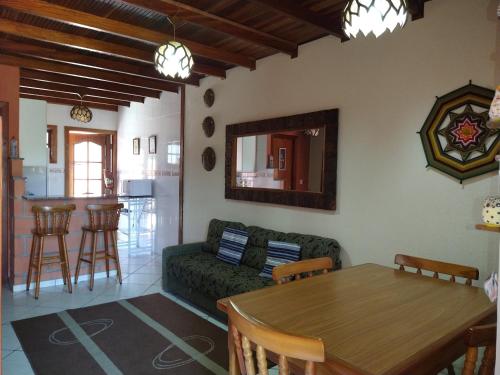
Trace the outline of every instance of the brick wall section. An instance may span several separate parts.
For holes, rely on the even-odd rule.
[[[15,193],[14,204],[14,285],[23,284],[26,282],[30,252],[32,241],[31,230],[35,227],[34,217],[31,211],[33,205],[51,206],[65,204],[76,204],[76,209],[72,215],[70,224],[69,233],[66,238],[72,279],[73,278],[82,234],[81,226],[88,223],[88,214],[85,207],[89,204],[109,204],[118,203],[116,198],[97,199],[97,198],[49,200],[31,201],[23,199],[24,186],[16,180],[14,184],[19,188]],[[45,266],[42,271],[42,280],[50,280],[62,278],[59,265],[55,264],[53,265]],[[58,253],[57,238],[45,238],[44,254],[54,253]],[[96,273],[105,271],[105,265],[104,261],[99,261],[96,266]],[[89,273],[89,269],[87,263],[82,263],[80,275],[84,275]],[[104,250],[102,234],[99,235],[98,250]],[[90,251],[91,242],[88,234],[86,242],[86,251]],[[110,261],[110,267],[114,270],[114,262]],[[21,178],[19,181],[24,182]]]

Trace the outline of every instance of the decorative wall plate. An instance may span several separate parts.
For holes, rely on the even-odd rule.
[[[213,90],[211,89],[207,89],[205,92],[203,97],[204,101],[207,106],[208,107],[212,107],[213,103],[214,105],[215,98],[215,94]]]
[[[500,134],[497,129],[488,129],[487,124],[489,119],[488,112],[494,94],[493,90],[470,84],[438,98],[419,133],[422,141],[428,165],[456,178],[461,182],[466,179],[493,171],[498,170],[498,164],[495,160],[495,156],[500,150],[499,138]]]
[[[215,151],[210,147],[206,147],[202,154],[202,164],[206,171],[211,171],[215,167],[216,159]]]
[[[210,138],[214,133],[215,129],[215,123],[213,118],[209,116],[203,120],[202,127],[206,137]]]

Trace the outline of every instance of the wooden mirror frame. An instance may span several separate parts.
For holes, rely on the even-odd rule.
[[[315,112],[230,125],[226,126],[225,184],[225,199],[251,201],[328,210],[336,210],[336,202],[337,163],[338,143],[338,109],[333,109]],[[282,131],[293,131],[319,127],[325,127],[325,141],[323,178],[321,192],[307,192],[261,188],[236,187],[236,141],[238,137],[274,133]]]

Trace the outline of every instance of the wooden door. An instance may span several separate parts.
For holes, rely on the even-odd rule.
[[[294,138],[295,137],[281,134],[272,135],[272,144],[274,164],[274,180],[283,180],[283,184],[282,188],[286,190],[290,190],[294,189],[294,178],[293,174],[294,166]]]
[[[68,160],[67,171],[68,169],[67,185],[69,194],[73,196],[98,196],[104,194],[103,170],[109,170],[113,172],[113,163],[114,161],[112,135],[108,134],[97,134],[89,133],[85,134],[79,133],[69,133],[68,138]]]

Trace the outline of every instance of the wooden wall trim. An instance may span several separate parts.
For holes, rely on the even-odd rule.
[[[183,234],[184,228],[183,224],[184,216],[184,176],[184,149],[185,127],[185,104],[186,90],[185,86],[181,86],[180,90],[181,100],[181,107],[180,130],[180,154],[179,177],[179,214],[178,243],[181,244],[183,243]]]

